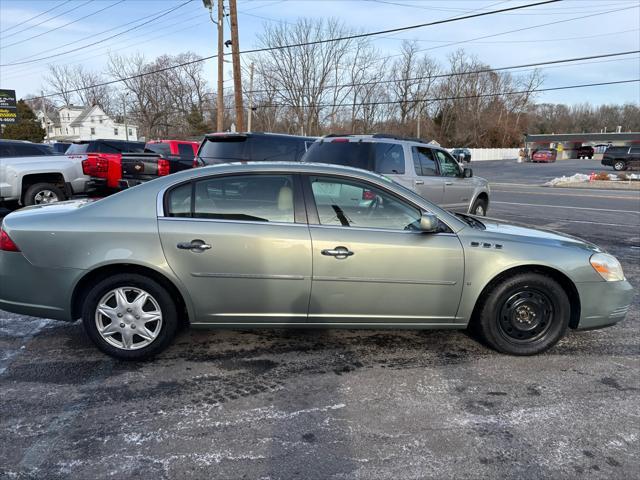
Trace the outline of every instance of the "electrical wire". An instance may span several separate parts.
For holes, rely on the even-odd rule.
[[[28,41],[45,35],[58,30],[102,12],[124,2],[126,0],[118,0],[110,5],[109,5],[84,16],[59,26],[32,36],[4,46],[0,47],[0,49],[5,49]]]
[[[63,6],[72,0],[66,0],[65,2],[59,3],[55,5],[51,8],[47,10],[25,20],[11,26],[3,30],[0,30],[0,33],[4,33],[20,26],[46,14],[54,10]]]
[[[268,47],[249,50],[240,53],[254,53],[271,50],[328,43],[332,43],[337,41],[348,40],[409,30],[469,19],[500,13],[505,11],[509,11],[558,2],[562,0],[544,0],[544,1],[531,4],[527,4],[498,10],[467,15],[425,23],[372,32],[357,34],[334,38],[317,40],[309,42],[303,42],[296,44],[278,47]],[[15,62],[7,64],[0,64],[1,67],[31,63],[56,57],[94,45],[128,32],[121,33],[93,43],[64,52],[45,57],[27,61]],[[177,9],[194,0],[188,0],[174,8]],[[214,58],[218,55],[213,55],[205,58],[206,59]],[[152,19],[145,23],[153,21]],[[139,27],[134,27],[132,30]]]

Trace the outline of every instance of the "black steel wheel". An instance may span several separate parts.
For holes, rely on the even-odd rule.
[[[569,324],[571,309],[569,298],[563,287],[551,276],[536,272],[522,272],[498,280],[486,287],[479,300],[478,308],[470,326],[487,345],[500,352],[515,355],[531,355],[543,352],[557,343],[565,334]]]

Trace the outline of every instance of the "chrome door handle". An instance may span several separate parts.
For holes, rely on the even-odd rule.
[[[415,185],[424,185],[424,181],[420,180],[415,180]]]
[[[349,257],[354,255],[354,252],[350,251],[345,247],[339,246],[332,249],[326,249],[321,251],[321,254],[327,256],[332,256],[338,259],[345,259]]]
[[[449,186],[453,185],[453,182],[445,182],[445,186]]]
[[[207,244],[202,240],[198,239],[195,239],[190,242],[181,242],[177,244],[177,249],[190,250],[196,252],[200,252],[211,249],[212,247],[211,245]]]

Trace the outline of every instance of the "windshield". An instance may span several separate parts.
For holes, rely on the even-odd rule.
[[[303,157],[302,161],[313,163],[325,163],[359,168],[383,174],[405,174],[405,162],[402,144],[398,144],[378,142],[348,142],[324,141],[322,142],[314,143]]]
[[[169,144],[161,143],[147,143],[146,146],[146,150],[159,154],[165,157],[169,157],[171,154],[170,148]]]

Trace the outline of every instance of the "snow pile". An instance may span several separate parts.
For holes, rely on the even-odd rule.
[[[567,176],[557,177],[549,181],[544,184],[546,186],[554,186],[557,184],[570,182],[574,183],[587,182],[589,181],[589,175],[581,174],[577,173],[569,177]]]

